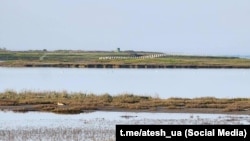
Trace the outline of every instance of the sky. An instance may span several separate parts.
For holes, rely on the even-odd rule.
[[[53,51],[62,49],[71,50],[100,50],[111,51],[119,48],[122,50],[149,51],[154,51],[168,53],[211,55],[250,55],[250,0],[0,0],[0,47],[10,50],[40,50],[45,49]]]

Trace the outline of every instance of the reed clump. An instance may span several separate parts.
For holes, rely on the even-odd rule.
[[[11,90],[7,90],[7,91],[0,93],[0,105],[1,109],[10,109],[14,111],[24,112],[27,111],[43,111],[59,113],[67,113],[72,114],[79,113],[87,111],[102,110],[117,110],[121,109],[126,110],[148,110],[153,111],[159,109],[186,109],[190,108],[219,109],[224,112],[245,111],[250,110],[250,98],[227,98],[229,99],[221,98],[210,97],[190,98],[178,98],[174,97],[166,99],[156,98],[158,97],[143,96],[131,94],[122,94],[114,96],[107,94],[99,95],[82,93],[78,92],[74,93],[69,93],[65,91],[60,92],[54,91],[48,91],[40,92],[30,91],[16,92]]]

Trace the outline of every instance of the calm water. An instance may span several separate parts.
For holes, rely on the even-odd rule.
[[[8,89],[19,91],[29,90],[38,91],[45,91],[52,90],[61,91],[65,90],[69,92],[82,92],[98,94],[108,93],[114,95],[124,93],[132,93],[142,95],[159,96],[160,98],[177,97],[186,97],[190,98],[197,97],[210,96],[222,98],[241,97],[250,97],[250,69],[90,69],[68,68],[0,68],[0,91],[2,92]]]

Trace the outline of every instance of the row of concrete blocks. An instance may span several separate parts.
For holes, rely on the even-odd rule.
[[[166,54],[152,54],[154,55],[142,56],[132,56],[128,57],[122,56],[113,56],[99,57],[99,60],[105,60],[120,59],[144,59],[153,58],[157,58],[162,57],[168,55]]]

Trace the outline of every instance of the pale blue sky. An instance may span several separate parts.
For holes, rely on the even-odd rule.
[[[12,50],[46,49],[51,50],[63,49],[100,50],[113,50],[119,46],[122,50],[132,50],[157,51],[169,53],[173,53],[225,55],[250,55],[250,0],[0,0],[0,46]]]

